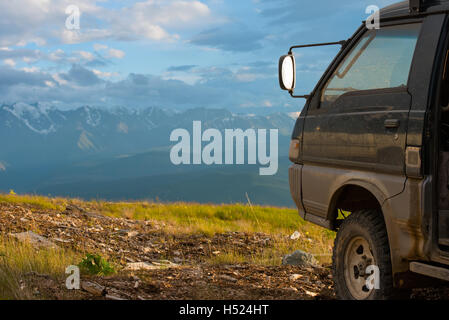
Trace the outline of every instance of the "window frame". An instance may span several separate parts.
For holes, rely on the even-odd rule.
[[[321,108],[321,98],[323,90],[346,57],[358,44],[362,37],[369,31],[364,24],[363,24],[348,41],[348,45],[345,46],[333,60],[313,91],[310,99],[307,101],[305,110],[307,110],[307,114],[311,113],[315,114],[330,110],[333,108]],[[420,17],[421,18],[415,18],[390,21],[381,23],[381,27],[389,27],[414,24],[421,24],[421,29],[418,35],[418,43],[423,32],[424,18]],[[353,91],[344,94],[361,95],[372,94],[373,92],[378,93],[397,91],[408,91],[409,84],[410,82],[411,72],[408,73],[407,86],[403,87],[386,88]],[[416,48],[412,58],[411,69],[415,63],[415,59],[417,54]]]

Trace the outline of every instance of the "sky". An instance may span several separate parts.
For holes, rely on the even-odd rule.
[[[291,45],[348,39],[367,16],[366,9],[371,4],[381,8],[397,1],[391,0],[318,0],[314,1],[296,0],[100,0],[12,0],[0,2],[0,103],[39,103],[65,109],[87,105],[94,106],[140,108],[154,106],[181,110],[194,107],[225,108],[244,113],[256,110],[300,111],[303,101],[293,99],[279,88],[277,74],[278,58],[286,53]],[[337,47],[305,49],[296,52],[298,68],[297,94],[309,93],[337,51]],[[76,6],[80,11],[79,29],[67,28],[66,21],[73,22],[66,10],[69,6]]]

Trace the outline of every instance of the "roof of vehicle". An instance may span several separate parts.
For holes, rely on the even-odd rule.
[[[380,10],[381,19],[387,19],[408,16],[412,15],[410,8],[410,1],[404,1],[388,6]],[[420,0],[422,8],[420,14],[428,14],[434,12],[445,11],[449,11],[449,0]]]

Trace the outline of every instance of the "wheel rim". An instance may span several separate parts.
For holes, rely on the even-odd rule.
[[[370,296],[373,290],[368,288],[366,281],[371,274],[366,274],[367,267],[371,265],[376,265],[372,249],[368,241],[364,238],[360,236],[353,238],[346,247],[344,263],[344,274],[347,287],[354,298],[358,300],[365,300]]]

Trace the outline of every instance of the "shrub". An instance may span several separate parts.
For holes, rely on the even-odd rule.
[[[83,274],[96,275],[109,275],[115,273],[114,267],[106,260],[97,254],[88,254],[82,260],[79,264],[80,270]]]

